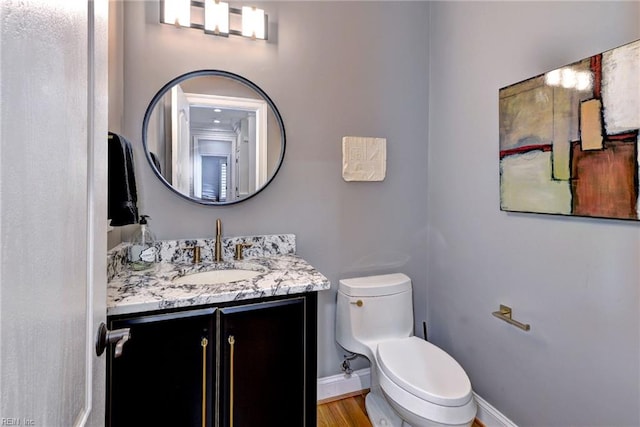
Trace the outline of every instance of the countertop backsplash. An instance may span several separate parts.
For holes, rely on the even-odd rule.
[[[294,234],[283,234],[279,235],[267,235],[224,237],[222,241],[223,259],[227,261],[232,260],[234,256],[235,245],[239,243],[248,243],[252,245],[243,250],[245,259],[259,257],[283,255],[294,255],[296,251],[296,238]],[[215,243],[214,237],[204,239],[162,240],[156,242],[160,262],[183,263],[191,263],[193,256],[192,247],[197,246],[201,247],[201,261],[206,262],[212,262]],[[127,255],[129,243],[122,243],[108,251],[107,260],[107,281],[110,282],[114,277],[127,268]]]

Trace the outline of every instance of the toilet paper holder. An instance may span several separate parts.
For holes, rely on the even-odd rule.
[[[499,311],[493,312],[492,311],[492,315],[502,320],[523,330],[528,331],[530,330],[530,325],[522,323],[513,319],[512,318],[512,308],[506,305],[500,304],[500,308]]]

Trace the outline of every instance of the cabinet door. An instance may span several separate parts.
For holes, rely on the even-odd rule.
[[[219,402],[220,426],[227,427],[300,427],[305,425],[305,403],[306,399],[305,380],[305,298],[291,299],[226,308],[219,310],[221,363],[220,368],[221,386]]]
[[[132,338],[126,343],[121,357],[113,359],[112,350],[108,366],[108,392],[107,425],[112,427],[133,426],[209,427],[213,425],[213,415],[215,364],[215,308],[110,321],[110,329],[130,328]]]

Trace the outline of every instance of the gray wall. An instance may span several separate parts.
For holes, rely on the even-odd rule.
[[[215,218],[222,218],[224,235],[296,233],[299,254],[332,280],[332,290],[319,294],[319,376],[337,374],[342,353],[334,342],[335,291],[339,279],[360,275],[402,271],[414,278],[417,323],[426,318],[427,133],[428,101],[428,3],[418,2],[273,2],[261,4],[269,15],[271,40],[265,44],[236,37],[222,38],[204,35],[201,31],[158,24],[158,2],[125,2],[124,19],[124,134],[135,146],[141,212],[151,216],[150,225],[160,239],[214,236]],[[228,207],[205,207],[187,202],[171,193],[154,176],[142,153],[141,127],[147,104],[164,83],[185,72],[205,68],[222,69],[245,76],[267,92],[282,113],[287,134],[287,148],[283,167],[269,188],[246,202]],[[341,178],[341,138],[348,135],[386,137],[388,154],[387,179],[378,183],[346,183]]]
[[[428,293],[431,339],[454,355],[468,371],[476,391],[520,426],[640,426],[640,356],[639,343],[640,223],[631,222],[505,213],[499,211],[498,134],[498,88],[634,40],[640,36],[640,14],[638,2],[442,2],[431,5],[430,116],[428,187],[429,250]],[[502,303],[513,306],[516,318],[533,326],[527,334],[489,315]]]
[[[141,209],[152,216],[151,225],[160,238],[213,236],[215,218],[222,217],[225,235],[292,232],[298,235],[298,252],[333,281],[332,291],[321,293],[319,308],[319,376],[336,374],[341,353],[333,341],[335,291],[339,278],[402,270],[414,278],[416,323],[428,317],[431,339],[455,356],[468,372],[477,392],[520,425],[565,426],[569,425],[640,426],[640,325],[639,292],[640,227],[632,222],[504,213],[499,211],[497,94],[499,88],[638,38],[640,12],[637,2],[338,2],[276,2],[263,4],[270,16],[272,40],[262,44],[238,38],[220,39],[195,31],[157,24],[157,3],[126,2],[124,11],[124,134],[135,144]],[[284,166],[272,184],[254,199],[229,207],[210,208],[187,203],[164,188],[153,176],[141,152],[141,124],[148,101],[165,82],[184,72],[204,68],[226,69],[249,78],[269,93],[284,117],[288,140]],[[388,138],[388,177],[383,183],[345,183],[341,178],[341,137],[347,135],[379,136]],[[524,333],[489,315],[501,302],[514,307],[516,318],[532,324],[532,332]],[[380,29],[388,18],[390,31]]]

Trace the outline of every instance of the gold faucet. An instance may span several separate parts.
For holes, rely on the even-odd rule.
[[[216,236],[215,241],[214,262],[218,262],[222,261],[222,228],[221,219],[218,218],[216,221]]]

